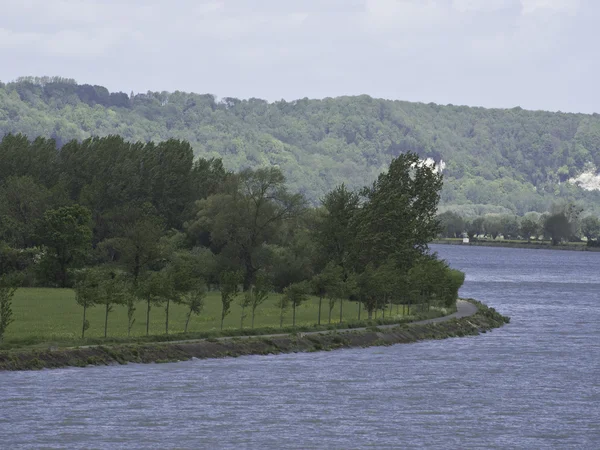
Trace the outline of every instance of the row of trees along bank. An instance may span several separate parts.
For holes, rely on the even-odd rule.
[[[483,237],[495,239],[501,236],[505,239],[524,239],[529,240],[547,239],[551,240],[553,245],[557,245],[562,242],[579,242],[585,238],[589,246],[596,246],[600,237],[600,218],[592,214],[585,215],[583,206],[574,202],[563,201],[554,204],[549,212],[544,213],[530,212],[521,217],[515,215],[499,214],[489,214],[473,217],[465,217],[453,211],[446,211],[438,215],[440,223],[440,236],[446,238],[456,238],[467,236],[471,239]]]
[[[23,135],[6,135],[0,144],[0,285],[0,337],[11,321],[11,301],[15,286],[73,287],[83,311],[82,337],[87,327],[86,311],[99,305],[105,310],[105,331],[114,305],[127,305],[130,332],[137,307],[142,302],[148,319],[153,306],[165,307],[165,333],[169,333],[169,307],[174,303],[185,304],[188,310],[186,327],[193,316],[201,313],[207,289],[219,288],[222,302],[221,324],[229,313],[232,301],[240,301],[253,322],[269,292],[283,293],[277,300],[283,315],[289,306],[294,311],[311,294],[319,296],[330,316],[336,300],[342,309],[344,300],[356,301],[370,319],[374,312],[399,304],[415,303],[453,307],[464,276],[430,253],[426,244],[440,232],[435,214],[443,178],[411,152],[398,156],[373,184],[356,193],[340,185],[324,196],[319,207],[309,207],[302,194],[289,192],[279,168],[269,167],[232,173],[225,170],[219,159],[194,159],[190,144],[175,139],[159,143],[130,143],[117,136],[68,142],[58,151],[53,141],[39,138],[31,142]]]

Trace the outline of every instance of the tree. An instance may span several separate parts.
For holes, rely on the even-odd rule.
[[[255,278],[255,283],[249,291],[250,295],[250,299],[251,315],[252,319],[251,322],[251,327],[254,328],[255,316],[256,310],[260,305],[266,301],[268,297],[272,287],[272,285],[267,275],[263,272],[259,272]]]
[[[588,240],[592,240],[600,238],[600,220],[598,217],[589,215],[582,219],[581,228],[582,233]]]
[[[124,217],[119,218],[118,237],[108,239],[103,242],[103,247],[107,250],[114,249],[118,256],[118,261],[132,276],[134,286],[137,286],[138,280],[142,271],[146,269],[149,265],[162,257],[164,252],[160,240],[164,232],[164,225],[162,219],[152,213],[152,208],[148,205],[140,209],[132,208],[124,212]]]
[[[35,226],[41,218],[49,203],[51,194],[46,187],[37,184],[31,176],[13,177],[8,178],[0,189],[0,217],[2,217],[0,232],[11,244],[19,248],[25,248],[34,244]]]
[[[358,230],[355,262],[358,268],[362,268],[371,263],[377,264],[391,257],[395,258],[399,267],[409,268],[416,257],[427,252],[429,242],[435,238],[439,231],[439,224],[436,218],[436,212],[439,199],[439,192],[442,186],[442,176],[431,167],[423,163],[416,154],[407,153],[399,156],[392,161],[387,172],[381,174],[370,188],[365,188],[362,193],[365,199],[364,204],[357,215]]]
[[[98,269],[85,269],[78,273],[78,278],[74,286],[76,303],[83,308],[82,331],[81,338],[84,339],[86,330],[89,329],[89,322],[86,318],[87,309],[96,305],[100,300],[100,288],[101,276]]]
[[[544,223],[544,234],[552,239],[552,245],[558,245],[562,241],[568,239],[571,235],[571,224],[567,216],[563,213],[556,213],[548,216]]]
[[[478,236],[484,232],[484,218],[480,216],[466,222],[465,228],[469,239],[473,239],[474,237]]]
[[[381,293],[381,286],[378,279],[376,270],[373,264],[369,263],[357,277],[357,296],[360,303],[367,309],[368,315],[368,319],[371,320],[378,303],[378,298]]]
[[[300,282],[298,283],[294,283],[290,285],[284,289],[283,295],[292,306],[293,310],[293,325],[295,328],[296,322],[296,308],[302,303],[308,299],[307,290],[308,292],[308,285],[304,282]]]
[[[91,247],[92,232],[90,224],[91,218],[89,210],[79,205],[74,205],[46,211],[38,226],[38,233],[39,240],[48,250],[48,256],[58,267],[58,276],[61,287],[66,287],[68,283],[67,272],[68,268],[82,262]]]
[[[345,275],[348,269],[352,250],[355,246],[356,230],[354,222],[360,203],[360,198],[356,193],[348,190],[343,183],[327,194],[321,201],[322,207],[318,212],[318,216],[315,228],[314,236],[322,257],[325,261],[331,261],[343,269]]]
[[[580,226],[580,217],[584,208],[577,202],[561,200],[552,205],[550,212],[550,216],[556,216],[563,215],[567,220],[570,230],[569,235],[565,239],[569,239],[577,234]]]
[[[146,302],[146,336],[149,336],[150,313],[153,305],[159,305],[163,303],[168,294],[168,285],[169,281],[165,271],[149,271],[142,276],[135,290],[136,293],[139,298]]]
[[[0,277],[0,342],[3,340],[5,332],[10,324],[14,322],[12,310],[12,300],[17,288],[17,283],[15,278],[5,274]]]
[[[280,309],[280,328],[284,327],[283,326],[283,321],[284,315],[288,308],[289,308],[290,302],[289,297],[285,295],[279,295],[277,298],[276,303],[276,307]]]
[[[495,240],[502,231],[502,220],[500,216],[496,214],[487,214],[484,218],[484,222],[483,224],[486,234],[491,236]]]
[[[534,214],[526,214],[521,220],[520,227],[521,231],[520,232],[522,237],[527,238],[528,241],[530,241],[532,236],[538,237],[540,233],[540,227],[539,218]]]
[[[319,297],[318,316],[318,325],[321,324],[322,299],[326,297],[328,301],[329,312],[328,317],[329,323],[331,323],[331,315],[335,302],[335,296],[339,290],[338,287],[342,281],[343,275],[343,268],[334,262],[330,262],[321,272],[313,277],[311,281],[312,292]]]
[[[239,272],[230,271],[226,271],[221,274],[220,281],[220,287],[222,307],[221,316],[221,331],[223,328],[224,319],[230,312],[231,303],[239,293],[240,276]]]
[[[505,239],[512,239],[517,238],[520,231],[520,227],[519,218],[513,215],[503,215],[500,220],[501,225],[502,229],[501,233]]]
[[[446,212],[439,214],[437,218],[438,218],[442,232],[442,236],[450,238],[456,238],[460,237],[465,229],[465,221],[460,215],[455,212],[451,211],[446,211]]]
[[[213,195],[204,200],[197,201],[198,211],[196,220],[188,225],[188,233],[194,235],[208,231],[213,249],[229,256],[239,262],[243,268],[243,286],[246,291],[253,284],[255,275],[260,268],[258,254],[263,245],[273,239],[285,221],[300,214],[304,209],[304,198],[298,194],[289,194],[285,185],[285,179],[280,170],[276,168],[262,168],[255,171],[244,170],[234,177],[230,177],[224,187],[224,192]]]
[[[105,308],[104,335],[105,339],[107,337],[108,321],[109,313],[113,312],[114,305],[122,305],[126,304],[128,293],[128,287],[122,276],[113,271],[108,271],[103,276],[99,283],[99,289],[98,304],[103,304]],[[130,324],[128,328],[130,329]]]
[[[204,300],[206,296],[206,287],[204,283],[198,282],[183,298],[182,304],[188,306],[188,311],[186,314],[186,321],[185,326],[184,333],[187,333],[188,329],[189,322],[192,315],[200,315],[204,306]]]

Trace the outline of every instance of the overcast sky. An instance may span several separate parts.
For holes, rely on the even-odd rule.
[[[180,90],[243,98],[258,97],[270,100],[327,97],[362,94],[391,99],[492,107],[513,107],[580,112],[600,112],[600,0],[140,0],[4,0],[0,17],[0,80],[7,82],[23,75],[56,75],[77,79],[79,83],[101,84],[113,91],[137,92]]]

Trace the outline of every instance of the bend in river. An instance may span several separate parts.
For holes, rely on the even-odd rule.
[[[480,336],[383,347],[316,353],[190,361],[174,364],[117,366],[32,372],[0,372],[0,437],[14,448],[120,448],[369,448],[600,448],[600,253],[478,247],[432,246],[435,251],[468,276],[460,295],[477,299],[511,317],[511,324]]]

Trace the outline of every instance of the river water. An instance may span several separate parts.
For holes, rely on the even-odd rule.
[[[142,365],[0,373],[0,448],[124,448],[157,449],[167,448],[346,449],[364,448],[493,449],[521,448],[600,449],[600,253],[451,246],[434,246],[434,251],[468,275],[461,296],[477,298],[513,318],[510,324],[485,335],[379,348],[341,350],[331,352],[192,361],[172,364]]]

